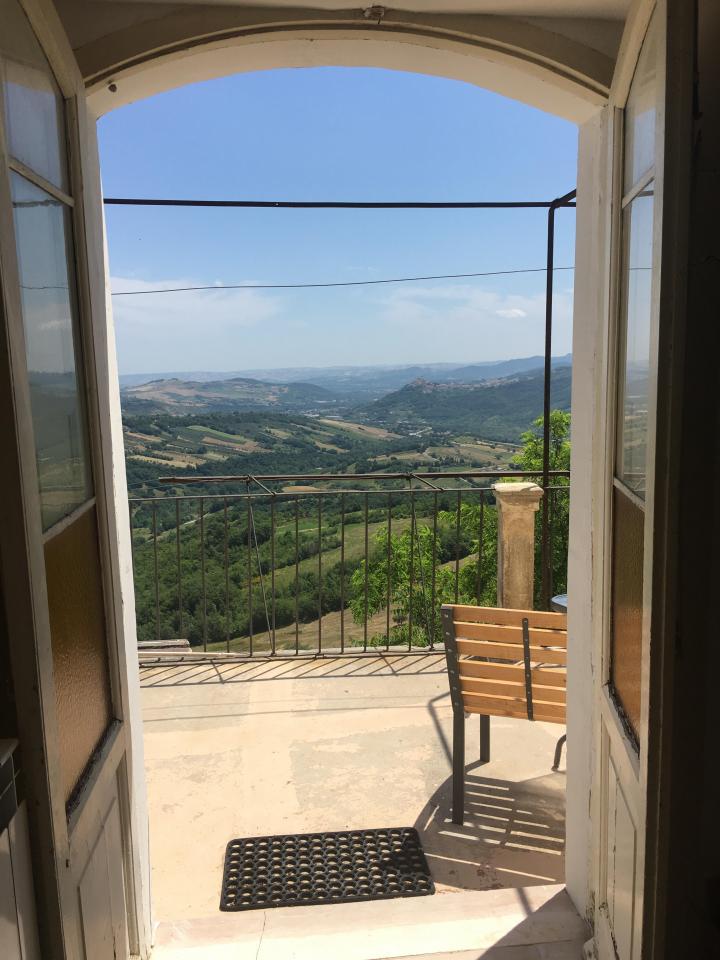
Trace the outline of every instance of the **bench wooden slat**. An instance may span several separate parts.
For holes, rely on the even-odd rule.
[[[523,633],[521,625],[498,625],[457,621],[454,625],[456,638],[497,641],[496,642],[523,644]],[[540,628],[529,628],[528,633],[531,644],[566,648],[567,644],[567,631],[551,630]]]
[[[530,628],[567,629],[567,615],[559,612],[540,611],[504,608],[482,607],[458,604],[452,606],[454,620],[459,621],[481,623],[492,623],[502,625],[516,625],[521,624],[523,618],[527,618]]]
[[[460,685],[463,696],[469,694],[510,697],[518,698],[525,702],[525,685],[508,681],[461,677]],[[564,688],[558,687],[547,687],[539,686],[533,679],[532,690],[533,703],[543,702],[565,704],[566,698],[566,692]]]
[[[525,674],[523,665],[492,663],[458,658],[458,670],[460,677],[471,677],[513,681],[524,684]],[[545,667],[535,666],[532,670],[533,684],[539,683],[545,686],[566,687],[566,668],[549,666]]]
[[[488,641],[458,639],[456,643],[459,654],[494,659],[517,660],[521,658],[522,648],[515,644],[496,643]],[[554,664],[565,666],[567,661],[567,650],[554,650],[549,648],[530,645],[530,656],[533,663]]]
[[[507,698],[482,696],[464,695],[464,708],[466,712],[471,713],[522,719],[527,719],[527,711],[524,702]],[[565,706],[561,704],[540,703],[534,704],[533,716],[535,721],[558,723],[565,723]]]

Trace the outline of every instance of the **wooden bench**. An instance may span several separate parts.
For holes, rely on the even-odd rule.
[[[480,714],[480,761],[487,762],[490,758],[490,715],[557,723],[565,723],[566,695],[567,618],[564,613],[444,604],[441,612],[453,717],[453,787],[452,818],[454,823],[463,824],[464,818],[465,714]],[[565,738],[563,734],[556,746],[553,769],[557,770]]]

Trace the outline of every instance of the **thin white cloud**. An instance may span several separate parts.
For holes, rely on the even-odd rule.
[[[211,289],[160,294],[113,296],[112,303],[121,368],[129,370],[158,369],[187,368],[191,357],[191,366],[197,369],[220,362],[241,361],[247,344],[248,330],[258,330],[270,324],[282,313],[282,299],[278,296],[255,290]],[[111,277],[111,289],[115,293],[131,290],[158,290],[203,285],[198,281],[188,277],[148,281],[125,277]]]
[[[449,344],[455,344],[454,354],[458,356],[458,347],[470,352],[473,357],[491,360],[541,353],[543,348],[545,313],[545,292],[533,294],[508,293],[467,284],[442,284],[432,286],[410,287],[392,291],[380,303],[381,316],[386,326],[400,328],[410,333],[413,344],[426,343],[425,355],[446,356]],[[554,352],[563,353],[571,349],[572,296],[563,291],[556,293],[554,300]]]

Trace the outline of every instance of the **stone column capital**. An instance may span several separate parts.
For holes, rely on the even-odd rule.
[[[543,488],[532,482],[512,482],[502,481],[491,485],[497,500],[501,501],[503,506],[514,506],[531,507],[534,511],[538,511],[540,501],[544,494]]]

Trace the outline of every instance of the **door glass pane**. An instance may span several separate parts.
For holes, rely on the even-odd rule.
[[[55,185],[63,189],[67,189],[63,101],[46,59],[25,15],[16,0],[0,0],[0,21],[3,25],[0,35],[0,50],[8,147],[10,154]]]
[[[657,90],[656,86],[657,56],[657,40],[656,17],[652,17],[636,68],[625,110],[625,152],[624,193],[628,192],[637,181],[652,168],[654,162]]]
[[[644,540],[644,509],[616,486],[613,499],[613,565],[612,632],[610,678],[613,691],[636,742],[640,726],[641,706],[642,628]]]
[[[621,317],[621,390],[619,407],[617,475],[627,487],[644,499],[645,493],[648,422],[648,399],[652,284],[653,220],[653,194],[651,183],[624,210],[625,281],[623,309]]]
[[[87,430],[76,353],[76,321],[72,290],[69,208],[17,174],[12,173],[12,190],[23,316],[42,513],[43,528],[47,529],[89,498],[92,493],[89,465]]]
[[[45,543],[45,559],[52,644],[53,670],[57,708],[60,762],[65,802],[69,800],[88,763],[112,719],[112,705],[96,513],[91,507]]]

